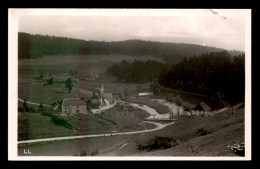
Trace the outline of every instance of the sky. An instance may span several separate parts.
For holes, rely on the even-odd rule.
[[[236,16],[221,17],[217,15],[215,16],[73,16],[57,15],[53,16],[35,15],[25,15],[19,17],[18,31],[34,34],[38,34],[56,36],[61,36],[87,40],[110,41],[118,41],[132,39],[137,39],[153,41],[196,44],[200,45],[209,46],[231,50],[233,49],[243,51],[245,50],[245,23],[244,18]]]

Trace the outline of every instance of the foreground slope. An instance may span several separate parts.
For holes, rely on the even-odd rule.
[[[220,113],[213,116],[203,117],[182,117],[179,123],[175,125],[170,126],[160,131],[149,134],[139,136],[134,140],[130,142],[121,149],[108,154],[106,155],[127,156],[193,156],[236,156],[229,148],[228,150],[228,145],[232,145],[236,143],[236,141],[240,142],[244,142],[244,126],[244,108],[240,108],[235,110],[233,116],[231,113],[231,107],[225,111]],[[157,137],[165,138],[169,138],[176,141],[178,145],[166,149],[140,150],[137,146],[144,145],[148,145],[154,142]]]

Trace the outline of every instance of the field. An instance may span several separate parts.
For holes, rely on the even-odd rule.
[[[141,122],[149,114],[142,110],[133,111],[135,119],[117,116],[117,112],[113,109],[96,115],[90,113],[86,115],[82,114],[77,114],[66,116],[60,116],[72,125],[72,128],[68,128],[65,126],[55,124],[51,121],[51,117],[45,116],[39,113],[18,113],[18,139],[21,140],[33,139],[42,138],[48,138],[66,136],[76,135],[97,134],[118,132],[137,131],[141,130],[154,128],[154,125]]]
[[[50,117],[44,116],[38,113],[19,113],[18,116],[18,139],[21,140],[39,138],[50,137],[54,137],[66,135],[73,135],[77,134],[72,130],[64,127],[56,125],[52,122]]]
[[[69,140],[57,141],[45,143],[46,142],[37,143],[26,145],[20,145],[18,148],[18,155],[24,155],[24,152],[23,154],[24,149],[29,149],[31,153],[32,152],[31,156],[71,156],[75,155],[79,156],[82,153],[87,152],[87,155],[89,155],[93,152],[97,150],[98,154],[102,154],[102,152],[107,152],[110,150],[116,149],[123,145],[123,144],[129,140],[134,138],[136,136],[128,135],[121,135],[123,136],[104,137],[100,138],[98,137],[94,138],[90,138],[73,140]]]
[[[106,92],[121,93],[127,88],[129,92],[136,91],[143,91],[149,89],[149,84],[128,84],[119,82],[112,76],[106,73],[106,69],[113,64],[121,62],[122,59],[132,60],[136,59],[143,60],[151,59],[152,60],[159,60],[151,56],[147,56],[147,58],[130,56],[112,55],[105,56],[103,55],[88,55],[86,56],[47,56],[37,59],[30,60],[26,59],[22,60],[19,60],[18,69],[18,84],[18,98],[24,98],[29,101],[38,103],[41,102],[47,104],[51,104],[65,98],[73,97],[77,97],[79,89],[90,89],[94,87],[99,87],[103,84]],[[75,83],[72,89],[71,93],[69,93],[65,86],[64,82],[56,82],[52,85],[48,85],[44,86],[44,81],[35,80],[35,78],[40,76],[40,74],[48,75],[53,76],[58,76],[64,79],[69,78],[79,79]],[[86,76],[91,73],[96,74],[100,77],[93,81],[86,80]],[[77,75],[70,75],[69,72],[72,71],[77,71]]]
[[[118,82],[115,78],[106,73],[106,68],[114,63],[119,63],[123,59],[130,60],[139,59],[143,60],[145,59],[132,56],[112,55],[88,55],[86,56],[46,56],[38,59],[30,60],[29,59],[19,60],[18,71],[18,97],[34,103],[41,103],[50,105],[66,98],[79,97],[79,90],[86,89],[90,89],[94,87],[99,87],[103,84],[106,92],[121,93],[127,88],[129,91],[134,90],[145,90],[149,88],[149,84],[126,84]],[[18,136],[19,140],[39,138],[63,136],[70,135],[87,134],[126,131],[142,130],[146,128],[151,128],[155,127],[151,124],[142,123],[142,120],[150,114],[138,109],[134,112],[135,120],[120,118],[116,117],[114,108],[111,110],[98,115],[93,115],[90,113],[87,115],[75,115],[61,117],[68,121],[74,127],[71,129],[57,125],[52,122],[50,117],[44,116],[38,113],[19,113],[18,118],[18,127],[19,125]],[[75,81],[74,86],[69,94],[64,82],[66,78],[79,79]],[[91,73],[96,74],[100,77],[92,81],[86,80],[86,76]],[[52,85],[46,85],[47,81],[49,77],[54,77],[54,82]],[[77,75],[71,75],[69,71],[77,71]],[[33,107],[37,110],[39,106],[30,104],[29,107]],[[160,60],[151,56],[147,56],[148,59]],[[41,74],[45,75],[43,79],[39,79]],[[56,79],[57,76],[58,82]]]

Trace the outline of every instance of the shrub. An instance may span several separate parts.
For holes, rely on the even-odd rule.
[[[29,113],[37,113],[37,111],[34,107],[30,107],[29,109]]]
[[[201,127],[203,128],[200,128],[196,130],[195,131],[194,133],[196,134],[194,135],[201,136],[207,135],[212,133],[204,128],[206,127]]]
[[[47,82],[48,85],[53,85],[53,77],[51,77]]]
[[[174,139],[166,137],[160,137],[156,136],[156,137],[148,142],[149,143],[143,144],[138,144],[137,147],[139,150],[148,150],[148,151],[152,150],[165,149],[178,145],[177,141]]]
[[[95,150],[91,152],[90,155],[93,156],[97,155],[98,154],[98,150]]]
[[[19,106],[18,108],[18,112],[22,112],[23,110],[22,106]]]
[[[40,111],[41,115],[51,117],[54,115],[50,112],[46,111]]]
[[[72,129],[72,125],[67,121],[61,117],[57,115],[52,115],[51,121],[58,125],[60,125],[70,129]]]
[[[79,155],[80,156],[87,156],[87,151],[83,150],[85,151],[81,151]]]

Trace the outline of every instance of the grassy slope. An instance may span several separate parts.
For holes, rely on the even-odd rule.
[[[27,145],[22,145],[18,146],[18,155],[24,155],[23,153],[24,149],[29,149],[31,153],[32,152],[31,156],[72,156],[83,151],[92,152],[96,150],[100,153],[104,152],[108,150],[117,148],[126,142],[130,139],[131,139],[136,136],[134,135],[120,135],[122,136],[102,137],[89,138],[72,140],[67,140],[48,142],[35,143]]]
[[[106,111],[99,114],[91,114],[85,115],[81,114],[70,116],[63,117],[65,118],[72,124],[76,127],[79,127],[78,132],[78,134],[92,134],[103,133],[118,132],[135,131],[144,130],[145,128],[150,129],[156,127],[152,124],[149,124],[143,123],[141,119],[138,118],[143,117],[147,117],[143,115],[141,116],[135,117],[135,119],[122,117],[123,116],[117,116],[117,112],[112,108],[112,109]],[[136,113],[145,114],[146,116],[146,112],[142,111],[137,111]],[[130,112],[133,113],[135,112]]]
[[[131,84],[121,83],[116,80],[116,78],[106,73],[106,69],[113,64],[119,62],[123,59],[132,60],[137,58],[132,56],[111,55],[107,56],[103,55],[88,55],[86,56],[45,56],[41,58],[32,60],[19,60],[18,69],[18,96],[21,98],[25,98],[32,102],[42,102],[46,104],[51,104],[65,98],[78,96],[78,92],[77,89],[90,89],[93,87],[101,87],[101,84],[103,84],[105,88],[105,92],[122,93],[127,88],[129,91],[134,90],[146,90],[149,88],[149,84]],[[77,84],[73,88],[70,94],[68,94],[68,91],[65,87],[64,83],[59,83],[49,86],[44,86],[45,82],[41,82],[32,78],[39,77],[41,73],[46,74],[56,75],[64,77],[69,77],[69,71],[76,69],[78,73],[77,77],[79,80]],[[95,81],[88,81],[84,80],[89,73],[96,73],[100,78]],[[156,59],[156,58],[149,56],[148,59]]]
[[[27,113],[23,114],[19,113],[18,118],[18,138],[19,140],[23,140],[37,138],[51,137],[67,135],[72,135],[76,133],[71,129],[66,128],[62,126],[56,125],[52,122],[50,117],[44,116],[38,113]]]
[[[228,145],[232,145],[237,141],[244,141],[244,108],[241,109],[235,110],[235,113],[232,117],[230,114],[230,109],[224,112],[218,114],[214,116],[204,117],[198,117],[193,119],[186,117],[181,118],[180,123],[168,127],[162,130],[152,133],[148,134],[140,135],[135,141],[129,142],[129,144],[120,150],[108,155],[119,155],[148,156],[213,156],[234,156],[233,152],[227,148]],[[168,149],[163,150],[149,151],[151,152],[137,150],[137,144],[146,142],[153,139],[155,136],[168,137],[176,139],[179,145]],[[195,131],[203,127],[212,134],[200,136]]]
[[[127,85],[123,83],[115,84],[114,80],[106,72],[107,67],[115,62],[121,62],[122,58],[134,59],[136,57],[128,56],[106,56],[91,55],[87,56],[82,56],[78,57],[74,56],[47,56],[33,60],[19,60],[19,75],[18,96],[24,98],[32,102],[50,104],[66,98],[74,97],[78,95],[77,89],[91,88],[93,86],[104,84],[106,92],[111,92],[115,89],[121,88],[121,93],[126,88],[134,88],[139,87],[135,84]],[[67,129],[61,126],[54,125],[47,116],[45,117],[38,114],[24,116],[18,116],[19,122],[19,138],[29,139],[27,138],[51,137],[56,136],[78,134],[69,129]],[[77,85],[72,90],[70,94],[68,94],[67,90],[63,84],[56,84],[49,86],[44,86],[42,82],[41,82],[32,78],[37,77],[42,73],[55,75],[68,76],[70,70],[78,70],[78,76],[83,78],[90,73],[98,73],[100,80],[92,82],[93,81],[79,81]],[[113,131],[119,128],[106,120],[94,116],[87,122],[92,123],[87,128],[87,133],[103,133],[109,131]],[[86,119],[82,118],[74,118],[74,123],[80,123]],[[135,130],[143,129],[144,128],[139,126]],[[149,128],[154,126],[148,125],[144,125]],[[32,106],[37,109],[39,106]],[[107,60],[102,62],[99,60],[103,60]],[[42,126],[38,125],[42,123]],[[125,131],[130,129],[124,129]]]
[[[100,114],[95,115],[91,114],[83,115],[85,114],[78,114],[67,116],[61,116],[65,119],[72,125],[74,129],[69,129],[63,126],[57,125],[52,122],[50,117],[44,116],[38,113],[19,113],[18,120],[18,136],[19,140],[23,140],[39,138],[57,137],[62,136],[77,135],[92,134],[105,133],[116,132],[137,131],[146,129],[150,129],[155,127],[153,124],[143,123],[140,118],[147,117],[147,113],[141,110],[136,112],[131,113],[141,113],[138,117],[137,115],[135,120],[127,118],[121,117],[117,117],[116,113],[113,109],[109,112],[105,112]]]

